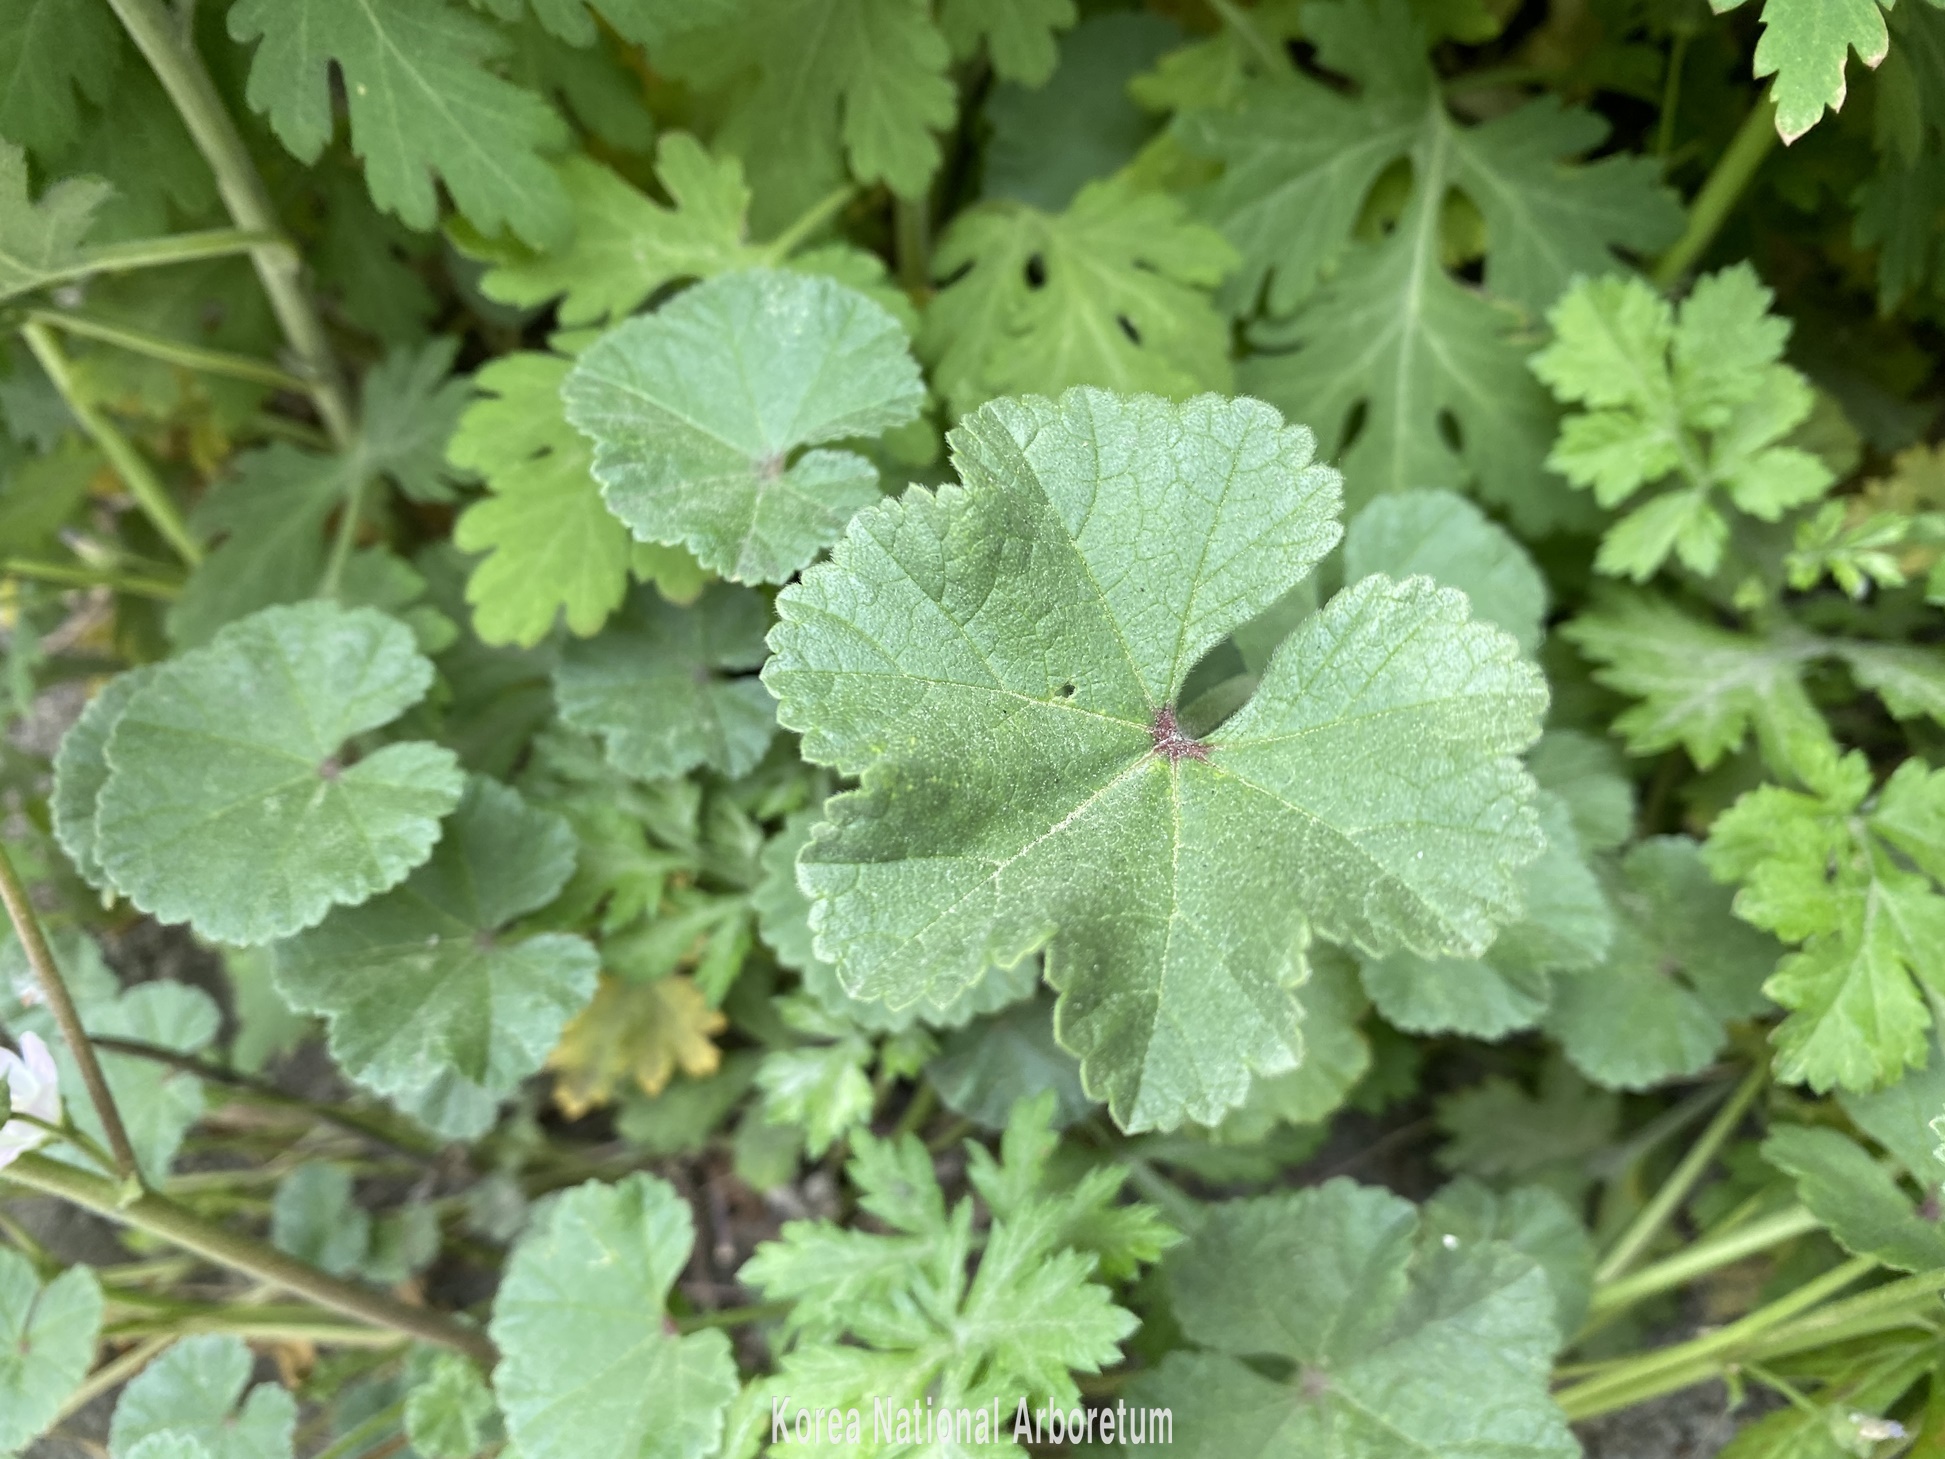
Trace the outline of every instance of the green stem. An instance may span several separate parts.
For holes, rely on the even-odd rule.
[[[44,310],[31,310],[26,318],[77,336],[93,339],[168,363],[271,386],[276,389],[305,393],[308,387],[305,381],[270,363],[244,355],[187,344],[162,335],[80,315]]]
[[[278,234],[230,229],[218,229],[98,246],[81,250],[71,264],[33,276],[33,282],[17,290],[0,291],[0,301],[56,285],[77,281],[102,273],[125,272],[245,253],[278,241]]]
[[[104,586],[120,592],[167,602],[181,596],[181,584],[148,577],[124,575],[108,570],[22,558],[0,559],[0,574],[78,588]]]
[[[845,183],[814,204],[773,239],[762,247],[762,260],[772,266],[782,263],[788,256],[837,216],[856,194],[855,185]]]
[[[103,1330],[107,1340],[217,1334],[229,1334],[253,1341],[305,1342],[323,1346],[380,1350],[404,1346],[405,1339],[391,1329],[323,1320],[308,1309],[292,1309],[287,1316],[276,1315],[285,1309],[211,1308],[201,1311],[112,1323]]]
[[[338,448],[350,446],[355,434],[352,412],[320,319],[302,286],[300,257],[282,235],[264,186],[191,38],[181,30],[160,0],[108,0],[113,9],[159,79],[214,174],[220,196],[238,229],[279,236],[279,241],[254,246],[252,260],[286,338],[301,365],[309,394]]]
[[[402,1422],[405,1410],[405,1400],[402,1399],[361,1421],[316,1455],[316,1459],[353,1459],[364,1452],[367,1446],[397,1429]]]
[[[1671,47],[1664,79],[1663,92],[1654,151],[1656,156],[1666,162],[1672,145],[1674,123],[1679,97],[1681,76],[1690,36],[1687,31],[1679,31],[1675,36]]]
[[[56,1196],[245,1275],[292,1292],[333,1312],[463,1353],[491,1366],[497,1355],[485,1334],[442,1313],[405,1304],[379,1291],[333,1277],[270,1246],[210,1224],[164,1197],[146,1191],[124,1204],[115,1184],[30,1153],[0,1171],[0,1177],[44,1194]]]
[[[1666,290],[1678,283],[1695,265],[1713,241],[1777,139],[1774,104],[1765,94],[1756,102],[1691,203],[1684,232],[1655,265],[1651,277],[1657,287]]]
[[[436,1140],[424,1136],[405,1120],[394,1120],[382,1114],[357,1111],[347,1107],[318,1104],[288,1094],[267,1083],[176,1050],[142,1041],[104,1036],[94,1040],[99,1047],[114,1052],[161,1063],[220,1085],[240,1101],[300,1113],[422,1159],[435,1158],[444,1147]]]
[[[1629,1358],[1556,1394],[1561,1407],[1572,1422],[1618,1410],[1711,1378],[1735,1355],[1766,1356],[1757,1346],[1756,1339],[1783,1327],[1786,1323],[1876,1269],[1878,1263],[1868,1258],[1855,1258],[1727,1327],[1685,1343]]]
[[[344,570],[355,545],[366,488],[366,480],[362,475],[355,478],[344,502],[324,574],[317,591],[319,597],[336,597]]]
[[[88,402],[73,376],[70,364],[46,325],[29,321],[20,332],[72,414],[113,465],[141,509],[162,536],[185,562],[193,566],[201,562],[204,553],[151,467],[112,421]]]
[[[1683,1286],[1701,1276],[1822,1227],[1822,1223],[1804,1207],[1792,1207],[1690,1247],[1670,1257],[1634,1273],[1595,1286],[1589,1308],[1591,1317],[1611,1316],[1648,1297]]]
[[[1611,1283],[1624,1274],[1659,1234],[1691,1192],[1764,1085],[1767,1071],[1760,1065],[1748,1073],[1647,1206],[1635,1218],[1595,1270],[1596,1285]]]
[[[930,228],[929,205],[927,198],[910,199],[894,193],[894,249],[900,285],[917,300],[930,289]]]
[[[915,1134],[937,1107],[937,1099],[930,1083],[921,1081],[917,1086],[895,1126],[893,1131],[894,1137]]]
[[[794,1305],[789,1300],[727,1308],[709,1312],[676,1317],[672,1319],[678,1332],[687,1333],[706,1329],[731,1327],[776,1320],[789,1314]]]
[[[1286,73],[1293,69],[1290,59],[1282,49],[1272,44],[1256,25],[1250,16],[1231,0],[1209,0],[1211,8],[1248,50],[1259,59],[1271,75]]]
[[[0,896],[45,1000],[71,1052],[112,1153],[111,1167],[125,1181],[139,1188],[139,1170],[120,1112],[42,929],[28,893],[4,847],[0,843]],[[122,1192],[117,1191],[113,1199],[121,1199]]]

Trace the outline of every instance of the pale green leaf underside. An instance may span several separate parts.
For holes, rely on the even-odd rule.
[[[561,932],[503,939],[500,928],[552,900],[574,869],[575,843],[568,825],[554,814],[527,806],[512,789],[475,777],[430,859],[394,890],[357,908],[345,909],[278,948],[277,986],[293,1007],[328,1018],[332,1055],[347,1074],[382,1094],[410,1099],[452,1073],[494,1096],[503,1096],[539,1069],[564,1027],[593,994],[599,957],[587,940]]]
[[[93,1358],[102,1315],[102,1296],[94,1273],[86,1267],[72,1267],[43,1288],[26,1258],[9,1249],[0,1251],[0,1452],[22,1448],[54,1420],[64,1402],[86,1374]]]
[[[861,790],[835,798],[799,865],[818,945],[853,993],[900,1004],[951,993],[1045,945],[1062,1042],[1082,1056],[1085,1082],[1128,1129],[1214,1121],[1244,1097],[1250,1075],[1291,1069],[1301,1055],[1294,994],[1305,927],[1365,947],[1478,952],[1517,905],[1513,871],[1541,848],[1517,751],[1535,734],[1545,688],[1503,633],[1467,621],[1464,599],[1425,580],[1368,579],[1342,594],[1282,645],[1253,699],[1196,753],[1159,754],[1161,718],[1199,657],[1304,577],[1336,538],[1336,473],[1312,464],[1312,438],[1259,403],[1200,397],[1183,404],[1076,389],[1059,400],[997,401],[967,419],[952,438],[964,486],[917,492],[861,515],[830,561],[781,594],[766,679],[810,758],[864,776]]]
[[[774,702],[753,674],[764,662],[769,609],[761,594],[745,588],[717,583],[689,607],[673,605],[651,590],[637,589],[624,611],[597,637],[568,645],[555,672],[555,692],[562,719],[572,727],[601,735],[610,762],[628,775],[643,779],[678,776],[702,764],[733,777],[747,773],[760,760],[775,734]]]
[[[179,1435],[203,1443],[212,1459],[290,1459],[297,1406],[287,1389],[273,1383],[258,1384],[245,1395],[253,1367],[253,1356],[239,1339],[221,1334],[184,1337],[130,1382],[117,1402],[109,1439],[111,1459],[127,1459],[145,1439],[162,1434]]]
[[[877,434],[912,420],[923,400],[923,387],[900,324],[876,302],[832,279],[779,271],[746,271],[698,284],[655,313],[623,323],[585,351],[562,388],[569,420],[595,441],[594,471],[609,507],[640,540],[687,546],[704,566],[740,582],[782,582],[838,537],[853,513],[878,498],[876,467],[855,453],[822,448],[791,458],[800,448]]]
[[[316,924],[334,904],[357,902],[396,883],[431,853],[440,820],[457,803],[463,783],[451,751],[425,743],[390,744],[346,766],[338,760],[347,739],[390,722],[424,694],[433,673],[404,626],[371,609],[347,610],[322,600],[262,611],[225,629],[208,646],[167,663],[131,698],[108,738],[105,755],[111,771],[98,800],[96,853],[108,878],[139,907],[166,922],[188,921],[206,938],[239,946],[266,942]]]
[[[666,1182],[638,1173],[613,1186],[590,1182],[563,1195],[540,1227],[516,1248],[495,1302],[491,1334],[503,1357],[492,1378],[512,1439],[526,1459],[583,1459],[596,1454],[622,1459],[696,1459],[715,1448],[739,1380],[728,1340],[719,1330],[676,1337],[665,1322],[667,1291],[686,1263],[695,1236],[688,1207]]]

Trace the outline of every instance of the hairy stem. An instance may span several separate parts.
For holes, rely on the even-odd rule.
[[[815,203],[774,238],[762,247],[764,262],[773,265],[779,264],[838,215],[857,193],[856,186],[846,183]]]
[[[259,244],[250,253],[286,339],[301,365],[307,390],[337,447],[348,447],[355,433],[349,401],[320,321],[302,284],[300,257],[282,235],[264,186],[191,38],[159,0],[108,0],[161,83],[214,174],[220,196],[239,229],[277,236],[279,241]]]
[[[109,570],[81,565],[56,563],[24,558],[0,558],[0,574],[35,580],[66,587],[85,588],[101,586],[132,595],[167,602],[181,596],[181,583],[136,575],[125,575]]]
[[[894,194],[894,247],[899,283],[915,299],[921,298],[931,287],[930,273],[931,223],[928,198],[910,199]]]
[[[308,391],[306,382],[271,363],[240,354],[201,347],[135,328],[78,315],[38,309],[28,312],[28,319],[80,337],[89,338],[168,363],[300,393]]]
[[[1596,1284],[1611,1283],[1628,1271],[1685,1201],[1765,1084],[1767,1071],[1760,1065],[1747,1074],[1660,1189],[1626,1229],[1595,1270]]]
[[[69,361],[45,323],[28,322],[20,332],[73,416],[113,465],[146,517],[184,561],[192,566],[201,562],[203,553],[152,467],[107,416],[89,403],[75,381]]]
[[[0,896],[48,1006],[72,1054],[107,1139],[114,1169],[124,1181],[139,1182],[139,1169],[118,1108],[41,927],[26,890],[5,849],[0,844]]]
[[[0,1172],[0,1177],[46,1195],[57,1196],[118,1223],[132,1227],[237,1272],[294,1293],[322,1307],[359,1321],[455,1350],[490,1366],[498,1356],[485,1334],[442,1313],[404,1303],[380,1291],[331,1276],[260,1241],[221,1229],[157,1194],[146,1192],[124,1205],[114,1183],[33,1154],[25,1154]]]
[[[1651,277],[1656,286],[1665,290],[1677,284],[1694,266],[1714,240],[1777,139],[1774,105],[1765,93],[1756,102],[1691,203],[1684,232],[1655,265]]]

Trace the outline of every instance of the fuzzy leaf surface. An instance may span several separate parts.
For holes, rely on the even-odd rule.
[[[290,1459],[297,1406],[287,1390],[271,1382],[249,1387],[253,1356],[239,1339],[222,1335],[187,1336],[159,1357],[126,1386],[117,1402],[109,1437],[109,1451],[113,1459],[126,1459],[139,1444],[157,1434],[181,1434],[203,1443],[213,1459]]]
[[[952,436],[962,486],[916,491],[860,515],[831,561],[781,593],[766,680],[810,759],[864,777],[860,790],[836,797],[799,861],[799,882],[815,899],[816,946],[854,994],[902,1004],[951,994],[1044,946],[1062,1042],[1082,1057],[1085,1083],[1127,1129],[1213,1121],[1243,1098],[1250,1073],[1281,1073],[1301,1058],[1294,988],[1307,929],[1370,949],[1479,952],[1516,907],[1515,872],[1541,845],[1517,753],[1535,734],[1546,691],[1506,635],[1468,620],[1463,598],[1423,580],[1368,579],[1340,595],[1281,646],[1253,699],[1203,745],[1181,735],[1172,706],[1189,671],[1208,649],[1298,583],[1336,539],[1337,476],[1312,462],[1313,439],[1258,403],[1201,397],[1184,404],[1079,389],[1054,400],[994,401]]]
[[[540,1068],[564,1026],[593,996],[599,955],[587,940],[563,932],[508,937],[506,925],[550,902],[574,870],[575,842],[561,817],[525,804],[516,791],[474,776],[433,853],[401,886],[359,907],[343,909],[277,949],[277,986],[292,1007],[328,1019],[332,1055],[346,1074],[382,1094],[408,1096],[453,1073],[495,1096],[504,1096]]]
[[[23,1448],[53,1422],[62,1405],[90,1369],[101,1324],[102,1294],[94,1273],[84,1265],[71,1268],[43,1287],[28,1260],[11,1249],[0,1250],[0,1448],[10,1451]]]
[[[1551,1358],[1560,1340],[1548,1277],[1535,1261],[1499,1241],[1424,1240],[1418,1213],[1398,1196],[1337,1179],[1311,1190],[1218,1206],[1167,1265],[1177,1318],[1196,1349],[1171,1354],[1138,1391],[1143,1402],[1173,1408],[1176,1441],[1197,1456],[1303,1456],[1314,1459],[1434,1459],[1461,1453],[1481,1459],[1566,1459],[1581,1452],[1547,1390]],[[1278,1357],[1295,1366],[1288,1379],[1275,1381],[1241,1360]]]
[[[223,630],[208,646],[168,662],[131,698],[106,742],[110,774],[100,794],[96,851],[107,877],[138,906],[165,921],[189,921],[206,938],[237,945],[264,943],[314,925],[337,903],[354,903],[396,884],[431,853],[442,817],[458,803],[463,783],[451,751],[425,743],[393,743],[344,766],[339,759],[348,740],[386,724],[423,697],[433,673],[404,626],[374,611],[318,601],[267,609]]]
[[[688,290],[653,315],[631,320],[604,336],[579,359],[562,389],[569,420],[596,442],[594,469],[609,507],[641,541],[687,546],[704,566],[743,583],[783,581],[836,539],[855,511],[879,498],[876,467],[852,452],[817,447],[845,438],[874,436],[914,418],[924,391],[899,322],[872,300],[832,280],[776,271],[751,271],[720,277]]]
[[[565,1192],[538,1228],[516,1246],[495,1303],[490,1333],[503,1357],[492,1379],[513,1443],[531,1459],[581,1459],[596,1453],[622,1459],[698,1459],[714,1450],[723,1432],[723,1414],[739,1385],[727,1335],[717,1330],[675,1336],[667,1320],[667,1296],[693,1249],[694,1229],[688,1206],[664,1180],[636,1173],[611,1186],[592,1182]]]
[[[610,762],[629,776],[645,779],[682,775],[702,763],[733,778],[748,773],[763,756],[775,733],[774,702],[754,674],[766,658],[764,636],[770,621],[769,606],[758,592],[729,584],[715,584],[689,607],[673,605],[653,591],[638,589],[622,613],[597,637],[568,645],[555,674],[555,692],[563,721],[572,727],[602,736]]]

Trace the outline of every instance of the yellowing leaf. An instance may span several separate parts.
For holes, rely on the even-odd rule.
[[[555,1102],[572,1119],[613,1101],[618,1088],[630,1077],[648,1095],[660,1094],[678,1069],[695,1078],[715,1073],[722,1055],[711,1039],[728,1025],[724,1015],[710,1006],[692,978],[675,974],[646,984],[628,983],[604,974],[592,1003],[568,1026],[547,1065],[556,1071]]]

